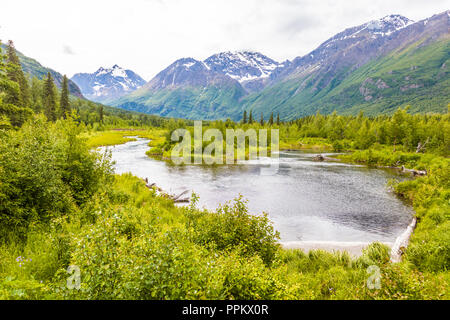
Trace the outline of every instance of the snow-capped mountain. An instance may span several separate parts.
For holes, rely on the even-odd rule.
[[[74,82],[79,86],[84,96],[89,99],[98,102],[106,103],[119,98],[122,96],[132,92],[139,88],[147,82],[131,70],[126,70],[116,65],[111,68],[105,68],[101,67],[94,73],[79,73],[74,75],[71,79]]]
[[[350,38],[357,38],[364,34],[371,34],[373,38],[379,36],[389,36],[394,32],[404,28],[409,25],[414,23],[414,21],[400,15],[389,15],[377,20],[373,20],[369,22],[359,26],[347,29],[343,32],[339,33],[330,39],[325,43],[327,43],[339,40],[344,40]]]
[[[211,56],[204,61],[205,65],[214,71],[228,76],[236,80],[241,83],[241,85],[249,91],[256,91],[262,88],[264,84],[264,82],[276,68],[281,64],[260,53],[248,51],[238,51],[236,52],[224,52],[217,54]]]
[[[413,24],[415,22],[401,15],[389,15],[377,20],[373,20],[361,25],[349,28],[337,34],[324,42],[316,49],[304,56],[295,58],[292,62],[278,68],[271,74],[271,79],[277,81],[288,76],[296,76],[299,74],[308,74],[331,63],[333,69],[337,65],[346,63],[354,65],[361,65],[372,59],[375,55],[379,55],[381,50],[389,49],[385,45],[393,39],[397,32]]]
[[[206,64],[201,61],[196,60],[192,58],[183,58],[176,61],[155,76],[144,88],[157,89],[191,86],[190,87],[200,86],[204,87],[214,83],[232,81],[232,80],[220,73],[211,70]]]
[[[213,84],[225,83],[229,84],[234,82],[244,88],[249,92],[258,91],[262,89],[273,71],[283,65],[258,52],[242,51],[237,52],[224,52],[213,55],[203,61],[201,61],[191,58],[184,58],[177,60],[153,78],[145,87],[153,89],[170,87],[185,86],[207,86]]]
[[[183,58],[176,61],[160,72],[150,81],[141,88],[130,94],[112,102],[112,106],[120,106],[121,108],[143,112],[157,113],[163,116],[172,117],[175,113],[177,117],[186,118],[190,118],[193,107],[195,106],[196,117],[203,119],[208,119],[208,114],[212,114],[217,110],[227,113],[226,109],[231,105],[237,105],[240,99],[248,93],[237,80],[223,73],[212,70],[205,62],[190,58]],[[144,107],[141,101],[145,100],[149,96],[153,97],[147,101]],[[180,111],[180,107],[187,112]]]

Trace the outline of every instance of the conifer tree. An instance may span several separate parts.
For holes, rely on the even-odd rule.
[[[70,112],[70,104],[69,97],[68,80],[65,74],[64,76],[62,85],[62,89],[60,103],[60,107],[62,115],[62,116],[65,120],[67,116]]]
[[[252,109],[251,111],[250,109],[249,119],[248,123],[250,124],[254,123],[253,122]]]
[[[279,113],[277,113],[277,117],[276,124],[279,125],[280,125],[280,120]]]
[[[272,111],[269,121],[269,125],[272,126],[274,122],[273,112]]]
[[[247,113],[244,109],[243,118],[243,119],[242,123],[245,124],[247,123]]]
[[[33,77],[31,83],[30,93],[31,97],[31,106],[34,111],[38,113],[42,111],[42,104],[43,106],[42,99],[42,91],[43,93],[42,85],[42,81],[37,78],[38,77]]]
[[[32,114],[32,109],[21,107],[21,93],[19,84],[15,81],[10,80],[8,75],[11,65],[6,65],[2,51],[0,46],[0,116],[3,128],[8,128],[11,126],[21,126]]]
[[[44,106],[44,110],[45,114],[50,121],[56,121],[56,93],[52,76],[51,75],[49,71],[45,80],[44,85],[43,98]]]
[[[21,105],[20,89],[18,83],[9,79],[7,72],[9,68],[5,62],[5,57],[3,54],[1,46],[0,47],[0,90],[2,93],[0,96],[0,102],[3,103],[4,109],[7,104],[12,105],[16,107]]]
[[[103,107],[101,104],[99,107],[99,112],[98,110],[99,114],[99,119],[100,123],[103,123],[104,112]]]
[[[29,107],[30,103],[30,93],[28,81],[25,76],[21,66],[20,61],[17,55],[13,42],[10,40],[7,47],[7,74],[9,79],[19,84],[20,92],[20,101],[18,102],[18,106],[25,107]]]
[[[260,124],[262,127],[264,125],[264,121],[263,114],[261,111],[261,115]]]

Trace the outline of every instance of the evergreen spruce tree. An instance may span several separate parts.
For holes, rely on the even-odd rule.
[[[25,107],[30,107],[30,92],[29,85],[28,81],[25,76],[21,66],[20,61],[17,55],[13,42],[10,40],[7,47],[7,74],[9,79],[19,84],[20,92],[20,101],[18,102],[18,106]]]
[[[243,119],[242,123],[245,124],[247,123],[247,113],[244,109],[243,118]]]
[[[101,104],[99,107],[99,119],[100,123],[103,123],[104,113],[103,107]]]
[[[274,122],[273,112],[272,111],[269,121],[269,125],[272,126]]]
[[[21,126],[32,114],[32,109],[21,107],[22,103],[20,86],[16,81],[12,81],[9,76],[8,73],[12,66],[10,63],[6,64],[1,48],[1,42],[0,45],[0,116],[3,128],[8,128],[11,126]]]
[[[264,121],[263,114],[261,111],[261,115],[260,124],[262,127],[264,125]]]
[[[253,122],[252,109],[251,111],[250,109],[249,119],[248,123],[250,124],[254,123]]]
[[[54,85],[53,79],[49,71],[45,80],[44,85],[43,95],[44,111],[45,114],[50,121],[56,121],[56,91]]]
[[[280,120],[279,113],[277,113],[277,117],[276,124],[279,125],[280,125]]]
[[[60,103],[60,107],[61,113],[63,118],[66,119],[68,113],[69,115],[70,111],[70,104],[69,97],[68,80],[66,76],[66,75],[64,75],[62,86],[61,96]]]
[[[33,77],[31,83],[31,87],[30,91],[31,95],[31,106],[34,111],[38,113],[41,112],[43,107],[42,96],[43,89],[42,88],[42,81],[37,78],[38,77]]]
[[[21,105],[21,99],[20,88],[17,82],[10,80],[8,73],[11,66],[6,64],[5,57],[2,52],[1,45],[0,48],[0,91],[3,93],[0,96],[0,102],[2,102],[5,109],[5,105],[11,105],[17,107]]]

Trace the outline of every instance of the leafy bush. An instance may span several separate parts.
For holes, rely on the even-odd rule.
[[[279,247],[277,241],[279,238],[279,232],[274,230],[272,223],[268,218],[266,214],[259,216],[249,214],[245,201],[240,196],[235,199],[233,204],[229,203],[219,207],[216,214],[198,211],[189,215],[188,227],[192,227],[194,232],[193,241],[199,244],[211,246],[218,250],[228,250],[240,247],[243,253],[247,255],[259,255],[266,264],[270,264],[275,257],[275,254]]]
[[[10,131],[3,133],[0,143],[0,192],[0,239],[5,239],[10,236],[23,237],[29,224],[35,221],[47,222],[52,218],[71,211],[74,205],[81,205],[98,190],[101,185],[111,174],[111,167],[107,158],[102,158],[97,154],[90,151],[83,141],[77,137],[78,132],[76,124],[72,119],[62,120],[54,124],[48,123],[43,116],[36,116],[32,121],[28,122],[17,131]]]

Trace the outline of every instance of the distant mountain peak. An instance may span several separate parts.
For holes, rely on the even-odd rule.
[[[384,17],[377,20],[373,20],[365,24],[365,27],[369,30],[375,33],[381,32],[386,33],[391,33],[404,28],[415,22],[401,15],[395,14],[391,14],[393,15],[388,15]]]
[[[276,68],[280,66],[280,63],[258,52],[247,50],[240,51],[228,51],[215,54],[204,60],[205,65],[207,65],[209,69],[219,73],[224,74],[244,85],[249,90],[255,90],[261,87],[262,85],[254,86],[255,81],[259,83],[265,79],[267,79]]]
[[[175,68],[182,67],[186,69],[190,69],[195,66],[201,68],[205,66],[202,63],[202,62],[190,57],[187,58],[182,58],[175,61],[170,67]]]
[[[382,38],[388,37],[401,30],[415,23],[413,20],[398,14],[391,14],[375,20],[372,20],[366,23],[356,26],[348,28],[329,39],[323,43],[316,49],[309,54],[308,55],[312,60],[319,63],[323,60],[336,52],[341,51],[359,44],[362,41],[371,41]],[[297,62],[300,59],[296,58]]]
[[[116,64],[109,68],[100,67],[96,72],[91,74],[87,73],[79,73],[74,75],[72,79],[81,89],[83,94],[90,99],[97,102],[105,102],[114,100],[139,88],[147,82],[131,70],[127,70]]]
[[[94,74],[98,76],[109,74],[114,77],[119,77],[126,78],[127,76],[127,70],[124,69],[116,64],[110,68],[108,68],[100,67]]]

